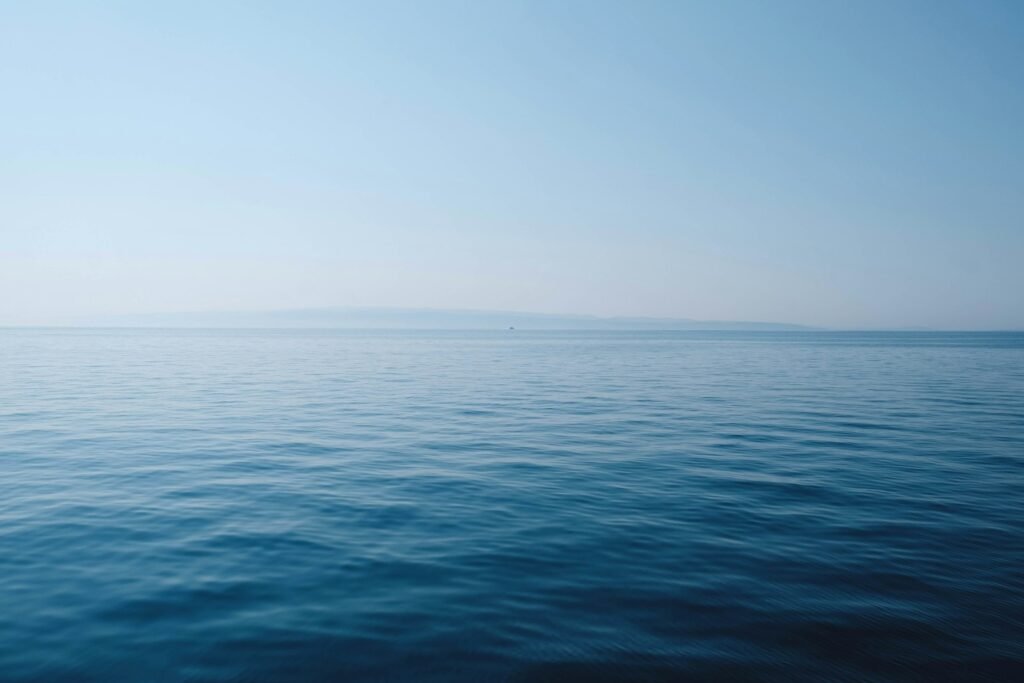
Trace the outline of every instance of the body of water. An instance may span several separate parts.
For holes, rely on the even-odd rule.
[[[0,681],[331,681],[1024,680],[1024,334],[402,332],[0,329]]]

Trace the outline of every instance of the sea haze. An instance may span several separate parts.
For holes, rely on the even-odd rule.
[[[1024,333],[634,332],[239,330],[7,330],[0,331],[0,675],[2,681],[343,681],[1022,680],[1024,669]]]
[[[788,323],[734,321],[707,321],[673,318],[639,317],[604,317],[589,315],[553,314],[509,311],[369,307],[332,307],[270,311],[218,311],[104,316],[91,318],[83,322],[95,327],[152,327],[300,329],[312,328],[369,329],[490,330],[514,328],[533,330],[621,330],[635,331],[744,330],[808,330],[814,328]]]

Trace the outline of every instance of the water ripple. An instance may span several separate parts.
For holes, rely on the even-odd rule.
[[[689,333],[389,333],[315,331],[3,330],[0,341],[0,681],[352,681],[1024,680],[1024,334]]]

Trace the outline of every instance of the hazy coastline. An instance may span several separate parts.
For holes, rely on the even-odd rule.
[[[97,316],[77,320],[75,326],[92,327],[282,328],[391,329],[502,329],[628,331],[658,330],[673,331],[809,331],[821,328],[789,323],[754,321],[697,320],[678,318],[648,317],[608,317],[589,315],[465,309],[437,309],[362,307],[332,307],[265,311],[192,312]]]

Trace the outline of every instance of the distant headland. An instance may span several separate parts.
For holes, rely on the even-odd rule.
[[[817,329],[812,327],[786,323],[741,321],[718,321],[649,317],[605,317],[589,315],[535,313],[514,311],[364,307],[331,307],[266,311],[192,312],[103,316],[83,320],[80,324],[94,326],[134,327],[245,328],[327,328],[350,329],[423,329],[580,330],[678,330],[799,331]]]

